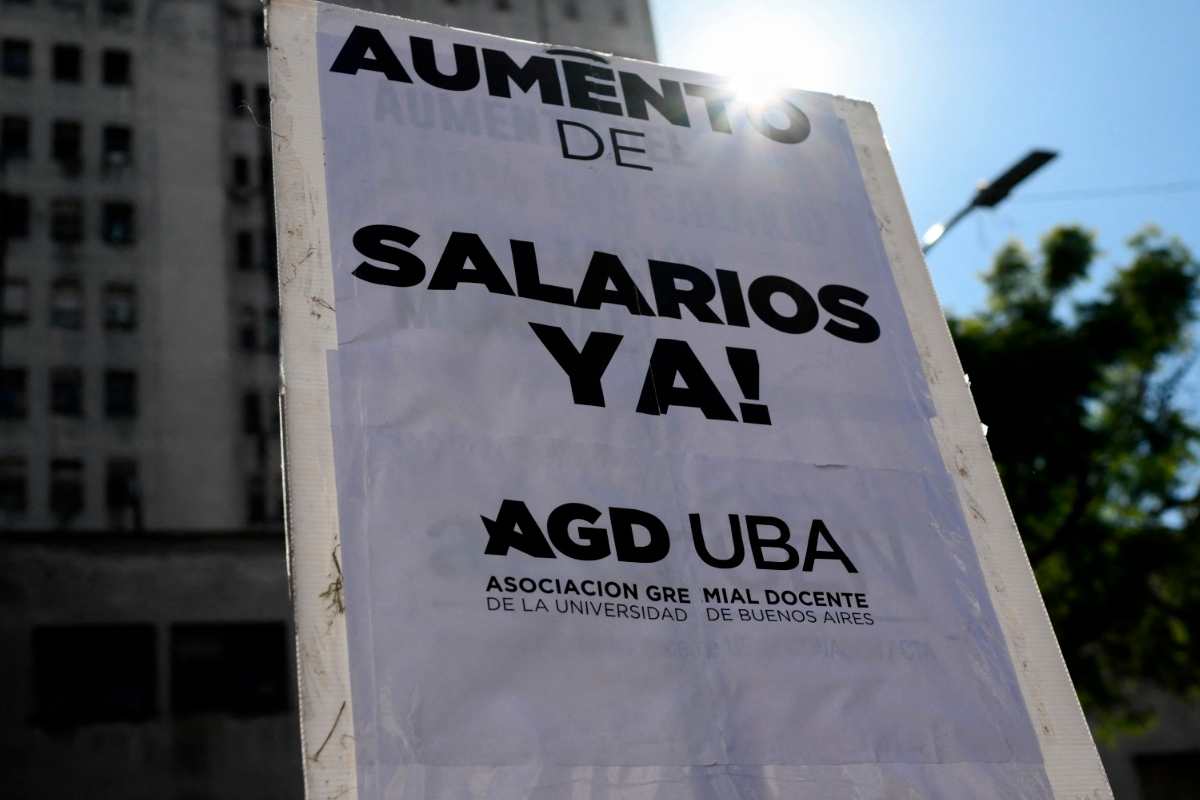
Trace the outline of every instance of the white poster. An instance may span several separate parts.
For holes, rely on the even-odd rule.
[[[337,341],[327,360],[360,797],[844,797],[1051,798],[1042,755],[969,530],[931,425],[935,409],[846,125],[827,96],[790,90],[760,105],[736,96],[720,78],[570,49],[550,48],[321,5],[317,17],[317,63]]]

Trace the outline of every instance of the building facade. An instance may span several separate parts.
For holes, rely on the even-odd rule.
[[[0,762],[9,777],[3,795],[14,798],[297,798],[303,795],[292,628],[283,535],[278,404],[278,322],[269,133],[270,103],[262,6],[254,0],[0,0],[0,637]],[[471,29],[652,59],[655,54],[647,0],[374,0],[359,7]]]
[[[0,337],[0,525],[18,530],[221,530],[279,527],[282,507],[276,402],[278,334],[269,151],[269,102],[261,5],[250,0],[0,0],[4,20],[0,45],[0,190],[4,194],[3,325]],[[510,36],[584,46],[650,60],[655,53],[645,0],[394,0],[365,4],[375,10]]]

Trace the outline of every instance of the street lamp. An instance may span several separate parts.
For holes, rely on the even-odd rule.
[[[922,236],[922,252],[926,253],[945,233],[972,210],[978,207],[994,207],[1009,195],[1016,186],[1058,155],[1055,151],[1034,150],[996,179],[980,188],[969,203],[944,222],[935,224]]]

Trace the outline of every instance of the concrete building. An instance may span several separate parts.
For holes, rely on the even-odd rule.
[[[3,329],[0,347],[0,521],[6,529],[43,530],[223,530],[279,526],[281,505],[276,388],[278,339],[267,117],[269,110],[261,6],[245,0],[0,0],[4,18],[0,76],[5,206]],[[371,2],[369,8],[507,35],[581,45],[652,60],[654,47],[645,0],[454,0]]]
[[[269,97],[262,6],[254,0],[0,0],[0,312],[0,738],[5,798],[298,798],[303,793],[282,512],[277,394],[278,322],[268,140]],[[654,45],[647,0],[375,0],[363,8],[472,29],[653,59]]]
[[[0,536],[0,690],[0,765],[5,770],[5,798],[126,798],[214,798],[280,800],[304,796],[289,605],[280,535],[254,532],[161,534],[36,532]]]
[[[1154,710],[1157,719],[1149,729],[1136,735],[1122,735],[1100,746],[1100,754],[1116,800],[1192,800],[1200,797],[1200,702],[1182,702],[1178,699],[1148,691],[1144,699],[1148,707]]]

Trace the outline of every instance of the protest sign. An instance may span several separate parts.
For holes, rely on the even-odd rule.
[[[1013,528],[869,105],[793,90],[748,103],[716,77],[583,51],[525,43],[295,0],[270,6],[283,334],[286,465],[311,791],[355,790],[363,798],[563,795],[672,798],[732,796],[1034,798],[1087,796],[1107,788]]]

